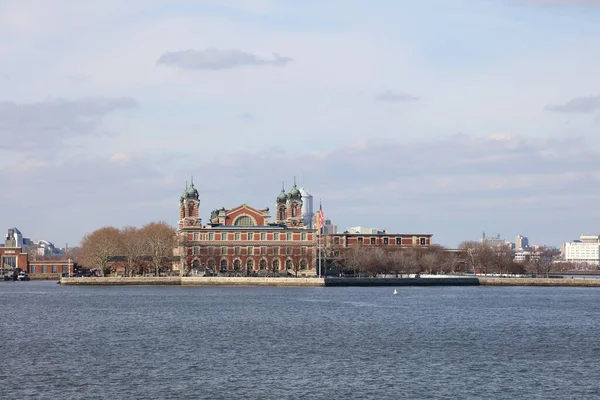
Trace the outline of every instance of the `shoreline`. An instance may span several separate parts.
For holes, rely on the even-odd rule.
[[[266,277],[262,278],[252,277],[101,277],[82,277],[72,278],[62,277],[58,283],[67,286],[143,286],[154,285],[191,287],[196,286],[264,286],[287,287],[361,287],[394,286],[531,286],[554,287],[600,287],[600,279],[570,278],[502,278],[468,277],[421,278],[294,278]]]

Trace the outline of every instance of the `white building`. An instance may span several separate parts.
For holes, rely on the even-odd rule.
[[[314,212],[313,205],[313,196],[303,187],[299,189],[301,194],[302,204],[302,216],[305,227],[306,225],[310,229],[314,228],[313,227]]]
[[[356,227],[351,227],[347,229],[347,232],[351,234],[386,234],[388,229],[369,228],[358,226],[354,226]]]
[[[575,240],[564,244],[564,252],[563,254],[565,261],[574,263],[579,265],[600,266],[600,235],[581,235],[579,240]]]

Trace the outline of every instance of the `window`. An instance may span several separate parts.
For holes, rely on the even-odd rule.
[[[279,233],[277,232],[278,233],[274,233],[274,240],[278,240],[280,239],[279,237]]]
[[[292,217],[296,217],[297,215],[297,208],[295,204],[292,207]]]
[[[286,254],[288,255],[292,255],[293,253],[293,249],[291,247],[287,247],[286,250]]]
[[[255,226],[254,220],[249,216],[245,215],[238,217],[234,222],[234,226],[244,226],[242,227],[249,226]]]
[[[52,265],[52,273],[58,273],[58,266],[56,265]]]
[[[306,241],[307,239],[307,235],[306,233],[302,233],[301,236],[301,240]]]
[[[36,265],[32,265],[31,268],[31,273],[34,274],[37,272],[37,267]]]
[[[247,249],[247,254],[249,255],[253,255],[254,251],[254,248],[252,246],[248,246]]]
[[[214,260],[213,259],[209,259],[207,265],[208,268],[213,271],[215,270],[215,265],[216,265]]]
[[[198,255],[200,254],[199,249],[199,247],[198,246],[194,246],[193,249],[193,255]]]
[[[261,247],[260,250],[260,254],[262,255],[266,255],[267,253],[267,247]]]
[[[16,268],[16,260],[17,260],[16,256],[2,256],[2,265],[0,265],[0,267],[4,268],[8,268],[12,269]]]
[[[248,236],[248,237],[249,242],[250,240],[254,240],[254,236],[252,232],[251,232],[247,234]]]
[[[279,220],[284,220],[285,218],[285,209],[283,208],[282,207],[279,211]]]
[[[227,248],[226,246],[222,246],[221,249],[221,255],[227,255]]]
[[[225,241],[226,239],[227,241],[227,235],[226,233],[222,233],[221,236],[221,240]]]
[[[208,248],[208,254],[210,255],[214,255],[214,250],[216,249],[212,246]]]
[[[426,238],[422,237],[421,239],[420,237],[420,244],[422,245],[426,245]]]
[[[240,240],[240,234],[241,233],[237,232],[235,234],[235,240],[238,241]]]
[[[42,265],[41,268],[41,273],[45,273],[43,274],[47,273],[47,265]]]
[[[307,247],[302,247],[302,255],[305,255],[307,252]]]
[[[222,259],[220,262],[220,270],[223,271],[228,269],[227,261],[226,259]]]
[[[273,254],[275,255],[279,255],[279,247],[274,247],[273,250]]]
[[[389,238],[385,237],[384,239],[383,237],[383,242],[385,245],[389,244]]]
[[[339,245],[340,243],[340,239],[339,237],[335,237],[334,240],[334,244]]]
[[[401,245],[402,243],[402,239],[401,237],[397,237],[396,239],[396,243],[397,245]]]
[[[193,235],[193,239],[194,241],[198,241],[199,239],[199,234],[198,232],[194,232]]]
[[[288,260],[290,259],[286,260],[286,269],[293,269],[293,264],[292,260]]]
[[[247,268],[248,270],[252,270],[254,266],[254,264],[253,260],[249,259],[248,261],[247,259]]]
[[[208,238],[209,242],[210,241],[214,240],[214,233],[209,233]]]
[[[286,238],[286,240],[291,241],[292,239],[292,233],[287,233]]]
[[[375,245],[376,243],[376,239],[375,237],[371,237],[370,239],[370,243],[371,245]]]
[[[239,259],[235,259],[233,264],[234,270],[240,270],[241,264],[240,260]]]
[[[358,239],[358,244],[361,245],[363,244],[363,239],[364,238],[360,237]]]
[[[236,255],[240,255],[241,249],[240,251],[240,247],[235,247],[234,250],[234,254]]]
[[[62,273],[69,273],[69,270],[68,265],[62,265]]]
[[[273,262],[273,270],[276,271],[280,269],[279,262],[279,260],[278,259],[274,259]]]
[[[267,269],[267,261],[263,259],[261,260],[260,261],[259,266],[260,270],[263,270]]]
[[[306,270],[308,265],[306,260],[302,260],[300,263],[300,269],[302,270]]]
[[[260,239],[261,241],[265,241],[266,239],[266,233],[262,232],[260,235]]]

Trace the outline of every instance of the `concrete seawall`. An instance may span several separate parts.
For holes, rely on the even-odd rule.
[[[80,285],[84,286],[105,285],[125,285],[129,286],[144,285],[181,285],[181,277],[75,277],[63,277],[60,281],[61,285]]]
[[[277,286],[300,287],[320,287],[325,286],[325,279],[321,278],[294,278],[272,277],[265,277],[261,278],[255,277],[181,277],[181,286]]]
[[[571,279],[563,278],[491,278],[479,277],[479,284],[483,286],[551,286],[574,287],[600,287],[600,279],[591,279],[575,278]]]
[[[325,286],[331,287],[352,286],[354,287],[359,286],[431,286],[475,286],[480,284],[478,278],[464,277],[458,277],[456,278],[329,278],[325,279]]]
[[[76,278],[61,278],[60,283],[64,285],[90,286],[99,285],[127,285],[131,286],[144,285],[210,286],[268,286],[291,287],[344,287],[405,286],[543,286],[582,287],[600,287],[600,279],[588,279],[576,278],[572,279],[550,278],[497,278],[475,277],[436,278],[317,278],[233,277],[100,277],[86,278],[82,277]]]

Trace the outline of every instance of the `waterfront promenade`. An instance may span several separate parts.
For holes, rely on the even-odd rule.
[[[400,286],[556,286],[579,287],[600,287],[600,279],[568,278],[518,278],[472,277],[415,278],[289,278],[267,277],[260,278],[254,277],[128,277],[83,277],[69,278],[63,277],[60,281],[61,285],[74,286],[121,285],[125,286],[150,285],[205,286],[263,286],[296,287],[343,287]]]

